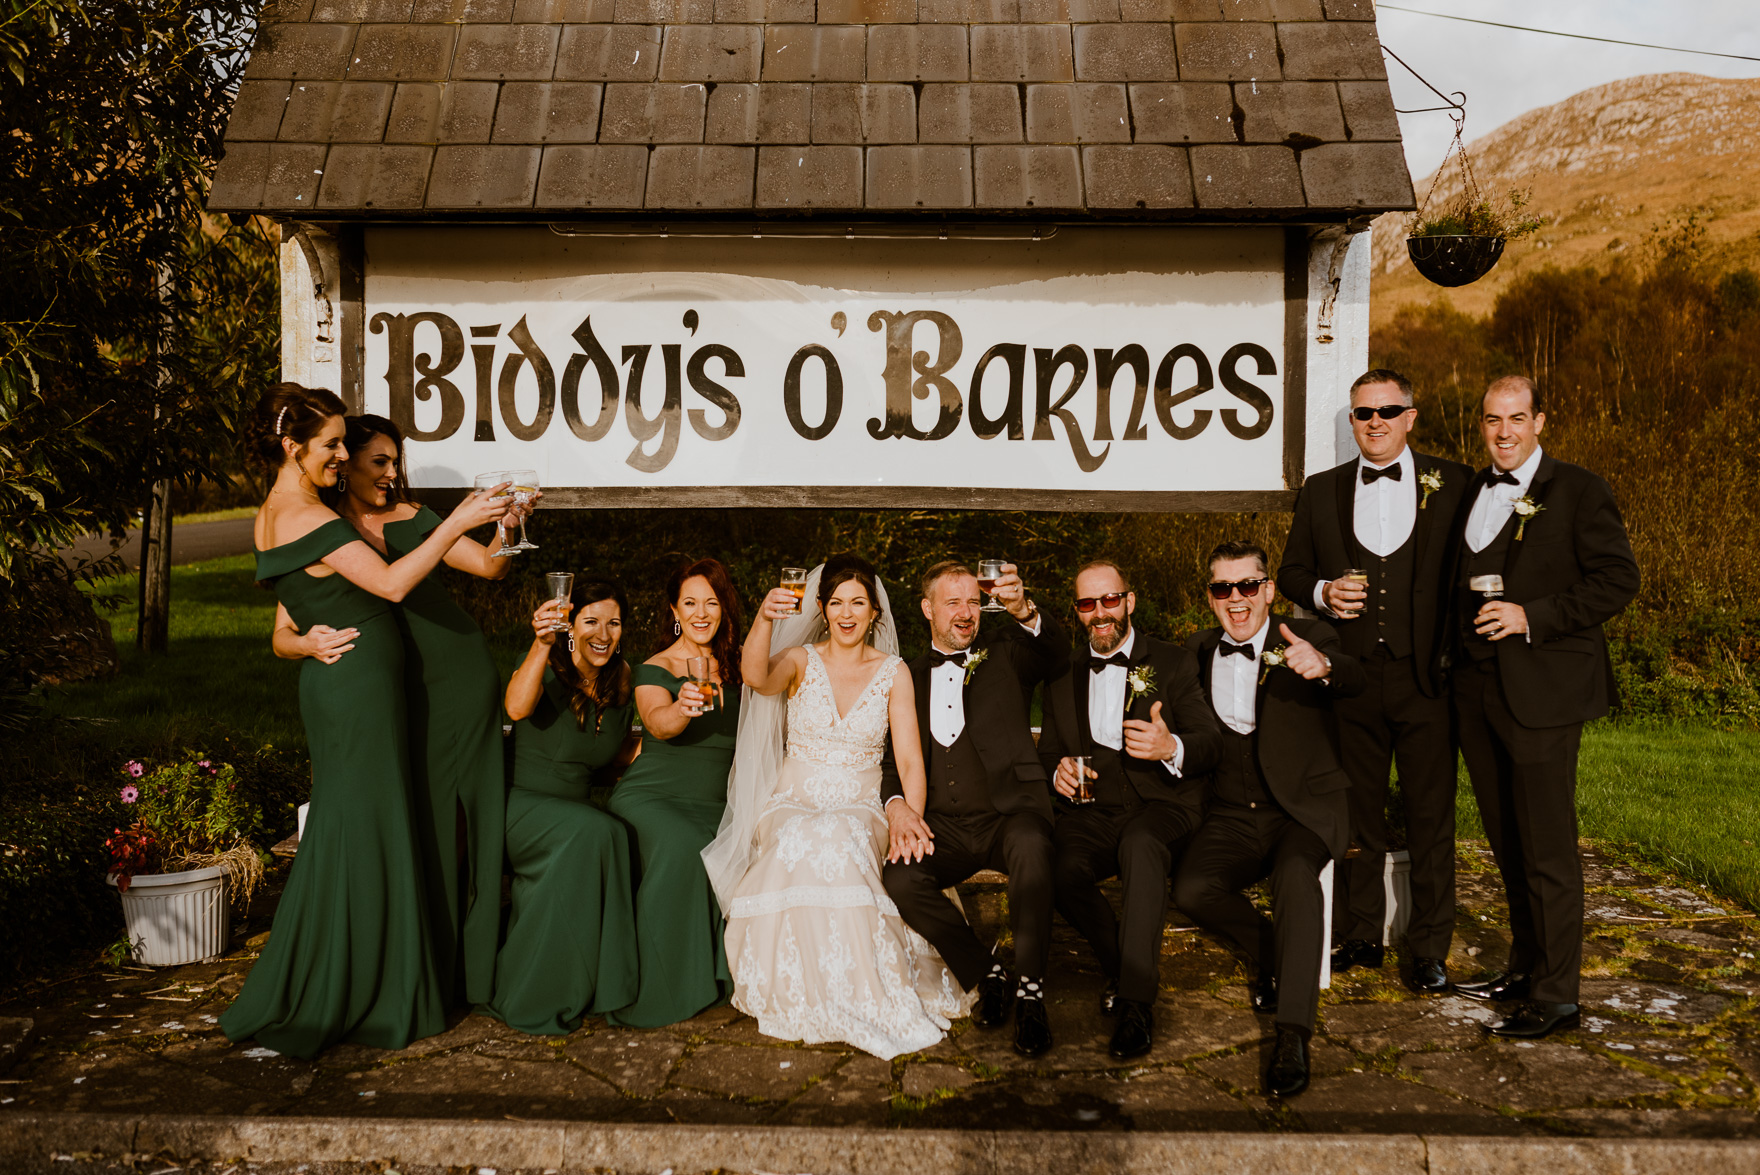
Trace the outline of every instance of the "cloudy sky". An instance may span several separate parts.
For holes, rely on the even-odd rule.
[[[1377,16],[1382,42],[1443,92],[1466,91],[1468,142],[1522,113],[1610,81],[1641,74],[1688,72],[1724,77],[1760,77],[1760,63],[1607,44],[1476,25],[1399,11],[1382,3]],[[1401,7],[1617,39],[1760,57],[1760,0],[1393,0]],[[1441,160],[1452,136],[1452,124],[1444,112],[1400,116],[1409,165],[1415,181],[1427,176]],[[1396,106],[1402,109],[1439,104],[1436,99],[1394,61],[1387,64]]]

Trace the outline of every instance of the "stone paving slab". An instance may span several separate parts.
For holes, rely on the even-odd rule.
[[[1033,1061],[1013,1054],[1007,1030],[980,1031],[964,1020],[936,1047],[887,1063],[842,1046],[799,1046],[762,1037],[752,1019],[726,1006],[662,1030],[620,1029],[592,1019],[567,1037],[528,1037],[480,1015],[458,1016],[445,1033],[394,1052],[344,1043],[310,1063],[223,1038],[215,1021],[244,980],[269,923],[269,901],[240,926],[227,958],[177,969],[95,969],[0,1005],[13,1066],[0,1077],[0,1147],[25,1139],[93,1153],[206,1154],[165,1123],[205,1123],[191,1139],[220,1128],[305,1140],[310,1161],[325,1159],[324,1131],[417,1138],[429,1129],[507,1131],[531,1144],[572,1131],[679,1126],[757,1136],[803,1130],[919,1137],[921,1146],[989,1146],[1016,1131],[1120,1141],[1180,1132],[1209,1148],[1227,1138],[1439,1138],[1760,1140],[1760,928],[1750,913],[1684,882],[1585,848],[1593,916],[1587,928],[1583,1029],[1536,1043],[1491,1040],[1480,1029],[1492,1011],[1463,997],[1416,998],[1402,986],[1398,962],[1339,976],[1322,1000],[1311,1089],[1285,1104],[1259,1093],[1272,1024],[1250,1010],[1245,976],[1234,958],[1176,914],[1164,938],[1155,1051],[1121,1066],[1104,1051],[1111,1026],[1097,1011],[1101,978],[1084,943],[1057,923],[1049,1010],[1057,1047]],[[1463,980],[1500,963],[1508,935],[1487,853],[1468,843],[1460,856],[1462,897],[1450,970]],[[963,895],[978,923],[1007,942],[1001,887],[976,884]],[[155,1144],[105,1135],[96,1115],[127,1115]],[[90,1122],[98,1142],[77,1147],[55,1123]],[[742,1168],[734,1151],[708,1166]]]

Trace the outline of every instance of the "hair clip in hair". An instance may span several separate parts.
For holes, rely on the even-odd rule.
[[[281,430],[283,420],[288,410],[285,405],[278,414],[275,425],[274,434],[279,438],[282,434]]]

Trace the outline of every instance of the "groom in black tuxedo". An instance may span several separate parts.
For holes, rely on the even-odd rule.
[[[1267,571],[1267,554],[1256,543],[1232,542],[1219,545],[1210,556],[1209,602],[1221,625],[1197,634],[1188,643],[1220,725],[1221,753],[1213,778],[1209,811],[1186,852],[1174,884],[1174,902],[1200,925],[1224,938],[1258,974],[1252,1000],[1257,1011],[1275,1013],[1276,1040],[1265,1086],[1270,1095],[1290,1098],[1307,1087],[1309,1073],[1308,1048],[1317,1014],[1324,908],[1319,871],[1342,855],[1348,842],[1348,780],[1340,759],[1333,713],[1333,699],[1358,695],[1365,685],[1364,670],[1325,621],[1290,619],[1271,612],[1276,593]],[[1242,890],[1269,877],[1272,895],[1272,918],[1259,914]]]
[[[943,562],[929,569],[922,582],[922,609],[931,626],[932,651],[910,662],[928,784],[925,817],[919,817],[903,799],[895,772],[883,768],[883,795],[889,823],[890,850],[882,881],[903,919],[935,948],[964,988],[980,991],[973,1021],[982,1028],[999,1027],[1015,1009],[1015,1050],[1027,1056],[1043,1055],[1053,1044],[1043,1002],[1052,908],[1052,816],[1050,790],[1030,732],[1030,702],[1036,684],[1062,670],[1068,651],[1062,627],[1029,602],[1013,565],[1006,565],[991,594],[1009,613],[996,632],[978,633],[982,596],[975,576],[963,563]],[[985,869],[1005,871],[1017,977],[1009,975],[943,892]]]
[[[1530,1038],[1577,1026],[1584,900],[1575,800],[1577,755],[1583,723],[1608,712],[1613,694],[1612,670],[1602,625],[1628,606],[1641,585],[1638,566],[1610,487],[1601,477],[1543,453],[1538,439],[1545,422],[1540,393],[1529,379],[1515,375],[1494,381],[1482,398],[1480,424],[1492,464],[1473,480],[1451,544],[1453,696],[1463,755],[1509,905],[1512,943],[1505,971],[1487,982],[1459,985],[1458,992],[1476,998],[1520,1003],[1487,1030],[1501,1036]]]
[[[1132,623],[1136,599],[1120,567],[1107,559],[1079,568],[1074,581],[1076,611],[1088,641],[1075,651],[1069,670],[1047,683],[1038,754],[1061,797],[1054,831],[1056,908],[1092,945],[1106,978],[1102,1013],[1119,1017],[1109,1048],[1113,1057],[1126,1060],[1149,1053],[1153,1044],[1153,1006],[1159,985],[1159,960],[1171,865],[1201,818],[1205,776],[1216,766],[1221,743],[1215,718],[1201,687],[1196,660],[1188,650],[1137,631]],[[1123,881],[1122,923],[1098,883],[1115,875]],[[1088,757],[1085,788],[1074,756]]]
[[[1363,664],[1367,685],[1362,695],[1335,704],[1341,753],[1350,780],[1351,834],[1362,853],[1340,865],[1335,905],[1341,946],[1332,956],[1332,971],[1382,966],[1386,909],[1384,873],[1388,842],[1389,767],[1396,765],[1404,802],[1413,908],[1406,935],[1411,964],[1407,982],[1421,993],[1441,993],[1448,988],[1446,962],[1455,921],[1455,816],[1456,760],[1448,693],[1439,663],[1438,642],[1451,595],[1445,585],[1451,527],[1473,473],[1466,465],[1413,451],[1406,439],[1417,418],[1411,383],[1398,372],[1377,368],[1357,378],[1350,391],[1351,426],[1361,456],[1309,478],[1300,493],[1276,585],[1286,598],[1314,608],[1334,623],[1344,649]],[[1343,576],[1347,568],[1367,573],[1362,581]]]

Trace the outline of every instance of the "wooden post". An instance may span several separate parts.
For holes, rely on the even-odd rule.
[[[164,653],[168,647],[172,527],[171,482],[164,480],[154,483],[143,524],[139,614],[137,624],[137,649],[147,653]]]

